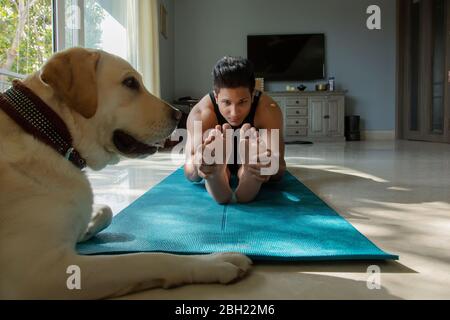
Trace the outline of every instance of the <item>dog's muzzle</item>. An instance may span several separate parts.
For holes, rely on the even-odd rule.
[[[139,141],[129,134],[121,130],[115,130],[113,134],[113,142],[118,151],[123,154],[129,156],[142,156],[151,155],[157,152],[158,147],[154,146],[145,144]]]

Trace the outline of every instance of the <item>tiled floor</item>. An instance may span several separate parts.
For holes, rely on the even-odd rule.
[[[192,285],[169,290],[157,289],[131,295],[125,298],[148,299],[379,299],[414,299],[419,298],[450,299],[450,145],[407,141],[382,141],[384,142],[321,143],[310,145],[288,145],[286,158],[289,170],[313,191],[377,245],[386,251],[400,255],[400,261],[377,263],[381,269],[381,290],[368,290],[366,281],[368,277],[366,271],[371,262],[271,263],[257,263],[248,277],[234,285]],[[145,160],[125,160],[118,165],[99,172],[88,172],[97,197],[95,202],[109,204],[116,213],[164,178],[183,163],[183,156],[160,153]]]

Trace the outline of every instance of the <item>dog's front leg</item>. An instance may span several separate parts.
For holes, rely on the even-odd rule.
[[[81,237],[78,242],[83,242],[88,240],[106,228],[111,224],[113,215],[111,208],[105,205],[98,205],[94,204],[91,219],[84,234]]]
[[[96,256],[70,256],[48,266],[45,271],[49,277],[46,281],[45,298],[81,299],[96,299],[116,297],[129,293],[152,288],[162,287],[166,288],[195,283],[229,283],[244,276],[250,268],[251,260],[242,254],[234,253],[222,253],[206,255],[178,255],[159,253],[139,253],[135,254]],[[70,290],[66,286],[66,277],[65,271],[68,265],[76,266],[80,272],[79,289]]]

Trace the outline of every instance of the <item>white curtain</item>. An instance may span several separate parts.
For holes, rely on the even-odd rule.
[[[128,0],[128,8],[129,16],[127,20],[129,24],[128,28],[129,32],[129,60],[143,76],[143,80],[146,87],[153,95],[160,97],[159,39],[158,26],[158,0]]]

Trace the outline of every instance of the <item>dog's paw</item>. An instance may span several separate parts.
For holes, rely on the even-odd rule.
[[[78,242],[83,242],[88,240],[106,228],[110,225],[112,221],[113,215],[112,211],[110,207],[105,205],[95,205],[94,203],[91,219],[86,230],[84,234]]]
[[[192,283],[216,283],[227,284],[240,279],[245,276],[251,267],[252,261],[247,256],[237,253],[217,253],[209,255],[201,256],[198,262],[193,267],[192,274]]]
[[[93,204],[92,222],[95,222],[96,225],[103,226],[107,226],[111,223],[113,215],[112,210],[109,206],[105,205],[101,205]]]

